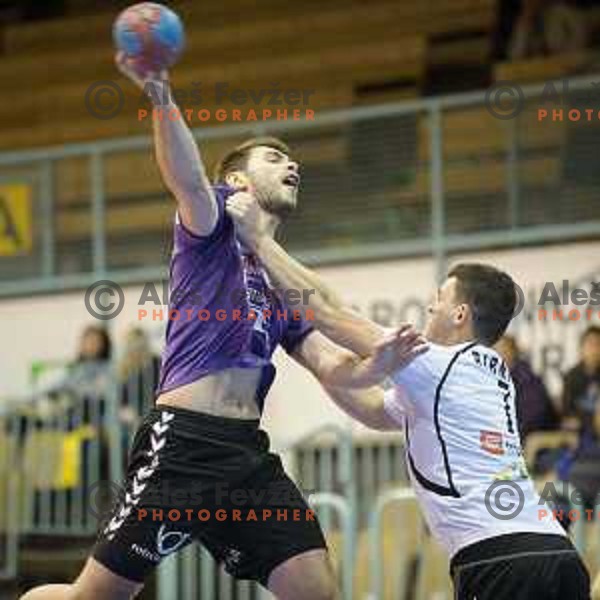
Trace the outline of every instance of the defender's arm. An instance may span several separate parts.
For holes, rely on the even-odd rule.
[[[355,355],[337,346],[318,332],[311,332],[294,352],[292,356],[297,362],[310,371],[321,384],[338,407],[347,414],[370,428],[380,430],[390,430],[399,428],[399,423],[391,418],[384,408],[384,389],[378,386],[372,386],[362,389],[352,389],[343,386],[345,376],[352,378],[352,371],[361,364],[361,359]]]

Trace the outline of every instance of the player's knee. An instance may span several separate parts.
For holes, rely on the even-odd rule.
[[[309,590],[306,590],[306,598],[310,598],[312,600],[339,600],[339,593],[337,583],[333,573],[330,569],[323,569],[313,580]]]
[[[304,557],[294,560],[280,568],[271,576],[268,588],[278,598],[289,598],[295,600],[339,600],[340,596],[335,575],[332,567],[327,558],[314,557]]]
[[[323,582],[321,586],[312,593],[310,595],[311,600],[339,600],[340,597],[338,591],[337,586],[333,580],[329,581]]]

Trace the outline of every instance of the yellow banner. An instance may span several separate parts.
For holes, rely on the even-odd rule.
[[[0,256],[13,256],[31,253],[32,246],[31,185],[18,183],[20,184],[9,184],[0,186]]]

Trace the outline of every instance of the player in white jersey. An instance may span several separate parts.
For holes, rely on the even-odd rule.
[[[589,576],[575,548],[534,489],[523,461],[517,423],[514,386],[506,365],[491,346],[503,335],[514,313],[517,295],[514,282],[508,275],[486,264],[461,264],[451,270],[432,303],[424,334],[430,349],[406,364],[403,354],[391,355],[379,365],[382,379],[390,373],[394,384],[386,393],[378,386],[360,397],[327,391],[345,411],[371,427],[405,430],[409,471],[422,510],[435,538],[445,546],[451,558],[450,569],[458,600],[481,600],[588,600],[590,593]],[[390,333],[346,307],[316,275],[289,257],[276,242],[263,234],[263,215],[250,193],[241,193],[229,206],[241,236],[253,249],[280,289],[311,289],[310,307],[314,312],[316,326],[332,340],[361,355],[373,354],[382,343],[389,343]]]

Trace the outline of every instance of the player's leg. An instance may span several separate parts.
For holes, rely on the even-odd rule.
[[[89,558],[81,573],[75,582],[69,585],[45,585],[29,591],[19,600],[84,600],[100,598],[107,600],[129,600],[133,598],[141,591],[143,584],[125,579],[109,570],[93,558]]]
[[[269,577],[267,585],[268,589],[280,600],[336,600],[338,596],[338,591],[334,573],[326,549],[317,549],[292,557],[274,569]]]
[[[154,410],[146,419],[136,434],[130,454],[130,462],[125,483],[125,493],[122,500],[115,506],[110,518],[102,529],[92,555],[75,582],[69,585],[49,585],[38,587],[24,595],[23,600],[83,600],[99,598],[110,600],[128,600],[141,590],[145,578],[158,564],[160,557],[148,552],[133,552],[132,548],[143,547],[149,539],[155,539],[160,523],[140,521],[135,509],[145,507],[142,496],[151,492],[157,481],[159,459],[158,455],[165,445],[164,441],[170,432],[170,418]]]
[[[255,580],[267,588],[280,600],[333,600],[338,597],[336,578],[330,563],[326,542],[316,516],[293,481],[286,474],[278,456],[268,452],[268,436],[259,430],[255,449],[257,466],[238,483],[221,505],[229,515],[239,513],[239,519],[225,522],[221,532],[203,530],[198,536],[219,562],[223,563],[227,572],[235,578]],[[247,499],[243,503],[239,501],[239,496]]]

